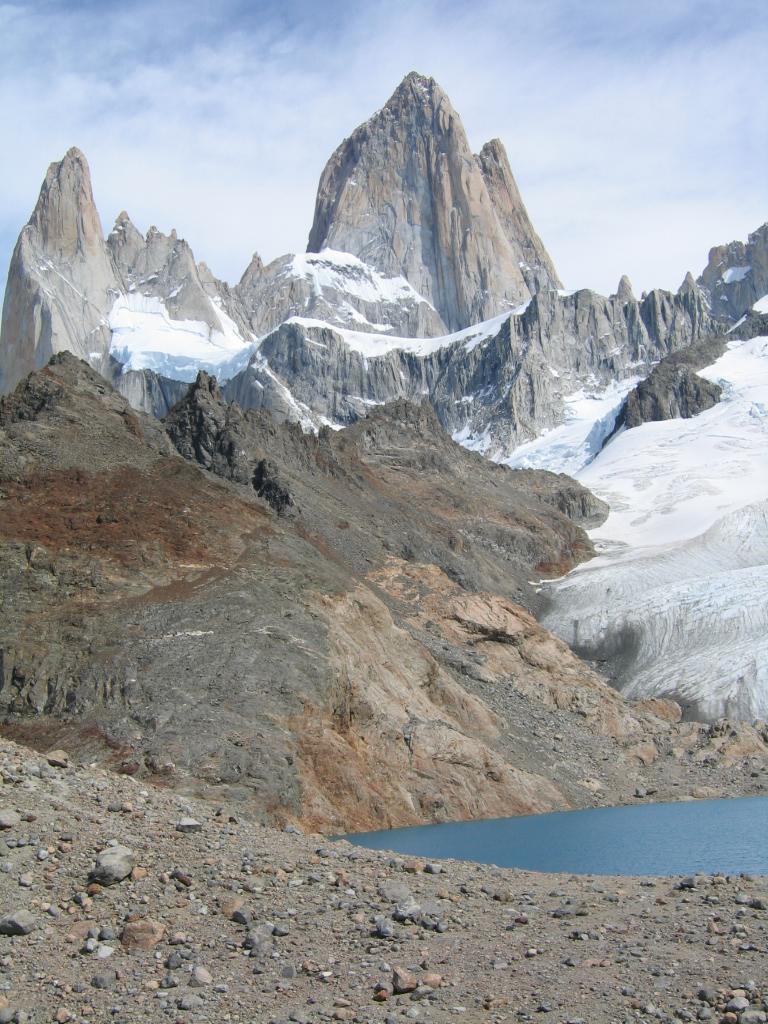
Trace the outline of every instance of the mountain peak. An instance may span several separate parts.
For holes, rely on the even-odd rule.
[[[0,347],[2,362],[0,369],[0,391],[7,390],[27,373],[45,363],[52,354],[67,349],[82,357],[97,361],[105,355],[109,345],[109,332],[105,320],[118,284],[105,245],[101,223],[94,201],[88,164],[84,154],[76,147],[71,147],[61,160],[50,163],[31,217],[19,236],[10,265],[3,308]],[[50,287],[53,276],[57,286]]]
[[[495,140],[484,148],[486,161],[473,157],[461,120],[443,90],[433,79],[412,71],[403,79],[383,109],[358,128],[333,153],[320,179],[308,252],[318,252],[326,248],[352,253],[385,275],[405,278],[437,311],[450,331],[487,319],[527,300],[544,280],[559,286],[557,275],[525,211],[501,143]]]
[[[631,282],[628,276],[625,274],[620,278],[616,294],[618,299],[623,302],[628,302],[634,300],[634,295]]]
[[[84,165],[88,168],[87,160],[83,152],[76,146],[71,146],[66,152],[62,161],[62,162],[67,161],[79,163]]]
[[[515,259],[521,270],[529,291],[533,294],[542,289],[560,289],[562,285],[551,259],[531,221],[511,169],[505,147],[499,138],[493,138],[483,146],[476,159],[481,171],[499,222]]]
[[[71,147],[61,160],[50,164],[41,188],[37,202],[28,224],[37,232],[43,247],[49,254],[58,258],[68,259],[103,245],[102,227],[93,197],[89,165],[84,155],[77,147]]]
[[[427,76],[415,71],[411,71],[401,81],[390,98],[386,106],[406,96],[420,95],[425,98],[434,98],[436,94],[440,97],[444,97],[445,93],[433,77]]]
[[[412,70],[405,75],[400,85],[408,84],[426,88],[437,85],[436,81],[433,77],[424,75],[418,71]]]

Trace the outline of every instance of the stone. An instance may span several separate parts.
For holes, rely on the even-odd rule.
[[[176,831],[189,834],[194,833],[202,832],[202,823],[191,817],[183,817],[176,823],[175,827]]]
[[[109,886],[119,883],[130,875],[135,865],[135,858],[132,850],[126,847],[118,845],[112,847],[108,847],[99,854],[96,860],[96,864],[89,876],[89,881],[102,886]]]
[[[165,934],[165,928],[163,924],[149,917],[126,922],[122,932],[121,939],[122,945],[129,950],[133,949],[148,950],[152,949],[161,942]]]
[[[53,767],[62,768],[68,768],[70,763],[68,753],[61,749],[57,749],[46,754],[46,759],[48,764]]]
[[[742,996],[737,996],[730,999],[726,1004],[726,1011],[737,1013],[747,1010],[750,1006],[750,1000]]]
[[[0,830],[7,830],[15,828],[21,821],[21,815],[14,810],[8,809],[2,809],[0,812]]]
[[[199,995],[193,994],[186,994],[179,999],[177,1003],[178,1008],[185,1011],[192,1011],[202,1009],[205,1005],[203,1000]]]
[[[203,966],[198,965],[193,968],[190,978],[189,984],[193,987],[203,987],[211,985],[213,982],[213,978],[210,972]]]
[[[392,977],[392,987],[395,994],[404,994],[414,991],[418,986],[418,980],[411,972],[404,968],[397,966],[393,968]]]
[[[237,895],[223,897],[219,903],[219,908],[221,913],[226,919],[233,920],[236,913],[240,911],[245,906],[245,901],[244,897]],[[242,920],[237,922],[247,924],[248,920]],[[249,916],[246,913],[243,917]]]
[[[718,993],[714,988],[708,987],[701,987],[697,993],[697,998],[703,1002],[714,1005],[718,1002]]]
[[[38,927],[37,920],[31,912],[25,909],[20,909],[0,919],[0,935],[11,936],[17,936],[28,935]]]
[[[109,990],[115,987],[117,979],[116,971],[105,971],[97,974],[92,977],[91,982],[92,987],[101,990]]]

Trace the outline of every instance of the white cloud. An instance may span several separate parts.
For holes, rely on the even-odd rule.
[[[709,246],[745,234],[768,218],[768,99],[764,55],[768,50],[768,16],[763,2],[593,2],[411,2],[244,4],[228,0],[213,15],[203,3],[145,5],[66,3],[0,4],[0,123],[6,154],[0,167],[0,269],[33,205],[47,164],[75,143],[88,155],[104,228],[125,207],[140,227],[177,228],[219,276],[236,280],[255,249],[267,258],[306,246],[316,186],[324,162],[341,139],[385,101],[403,74],[414,68],[437,77],[450,95],[476,148],[493,135],[503,138],[531,215],[567,284],[610,291],[625,271],[640,289],[677,286],[687,269],[701,270]]]

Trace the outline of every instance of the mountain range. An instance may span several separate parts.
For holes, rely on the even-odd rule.
[[[217,375],[230,399],[312,428],[349,425],[376,403],[427,396],[446,430],[492,458],[504,459],[521,443],[562,421],[565,397],[592,380],[604,384],[642,375],[661,357],[733,324],[768,290],[768,227],[759,228],[748,241],[715,248],[697,282],[689,273],[676,294],[656,289],[637,300],[626,277],[608,298],[585,289],[565,294],[552,262],[528,217],[501,142],[494,139],[473,156],[459,117],[434,79],[409,74],[381,110],[351,134],[331,157],[321,177],[307,253],[279,258],[265,266],[256,254],[234,287],[217,280],[174,230],[167,236],[153,227],[143,237],[123,211],[105,239],[95,206],[86,158],[74,148],[48,170],[35,210],[20,236],[12,258],[3,312],[0,370],[0,391],[6,391],[59,350],[73,351],[111,379],[135,407],[163,416],[183,391],[167,381],[191,382],[200,368]]]
[[[741,242],[714,247],[699,278],[687,273],[677,293],[656,289],[636,298],[625,276],[612,295],[566,290],[525,209],[502,143],[494,138],[473,155],[457,112],[435,80],[411,72],[379,111],[340,144],[321,175],[306,252],[263,263],[256,253],[236,285],[218,280],[175,231],[141,233],[123,211],[105,236],[84,155],[74,147],[50,167],[11,258],[0,336],[0,483],[4,508],[0,704],[23,740],[61,731],[83,750],[111,749],[125,770],[178,773],[180,786],[221,785],[280,814],[324,827],[358,827],[569,806],[624,796],[623,782],[655,762],[661,748],[683,750],[689,719],[768,718],[767,636],[768,223]],[[558,768],[538,730],[557,720],[571,759]],[[744,748],[764,756],[759,725]]]

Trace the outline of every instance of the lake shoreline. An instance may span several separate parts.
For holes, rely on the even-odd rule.
[[[768,796],[750,796],[712,800],[664,802],[562,811],[544,814],[443,823],[338,836],[355,846],[432,859],[446,859],[547,873],[569,873],[632,877],[673,877],[701,872],[737,874],[742,872],[768,874],[768,851],[759,837],[768,834]]]

